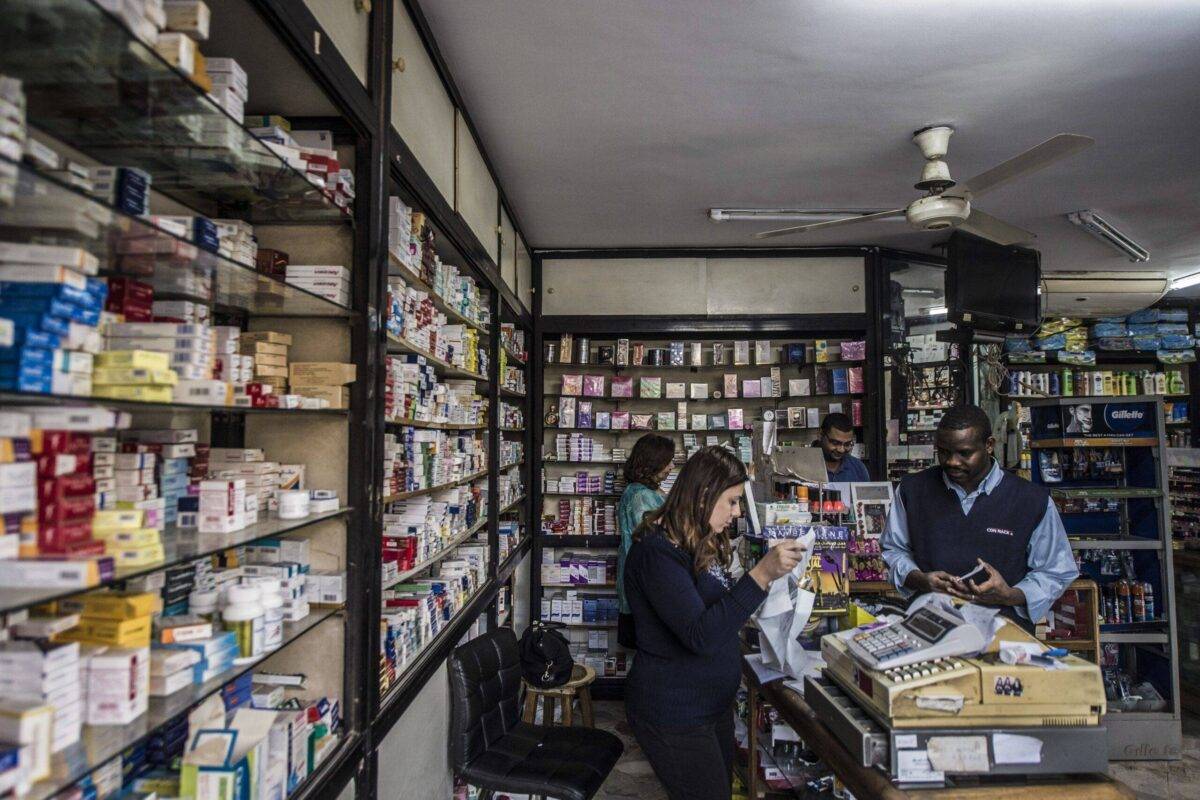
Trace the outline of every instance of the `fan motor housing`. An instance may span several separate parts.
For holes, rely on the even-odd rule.
[[[918,229],[928,231],[944,230],[955,226],[966,220],[970,213],[970,202],[963,198],[934,195],[917,199],[906,208],[906,217],[910,225]]]

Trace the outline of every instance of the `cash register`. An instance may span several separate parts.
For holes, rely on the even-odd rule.
[[[948,601],[919,608],[900,620],[826,635],[820,642],[825,666],[821,676],[805,679],[805,699],[822,720],[863,765],[883,768],[895,782],[907,786],[939,786],[961,777],[1105,772],[1107,768],[1107,736],[1100,720],[1105,711],[1105,695],[1099,666],[1071,654],[1033,664],[1008,664],[999,657],[1000,642],[1041,644],[1019,627],[1006,620],[994,637],[987,638]]]

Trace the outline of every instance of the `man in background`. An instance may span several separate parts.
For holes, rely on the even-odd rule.
[[[855,443],[855,435],[852,420],[844,413],[830,413],[825,416],[821,424],[821,434],[817,443],[823,452],[829,482],[840,483],[869,482],[870,477],[865,464],[851,453]]]

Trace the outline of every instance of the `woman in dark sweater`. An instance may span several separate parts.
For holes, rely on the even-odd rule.
[[[625,566],[625,591],[636,625],[639,647],[626,687],[627,717],[635,735],[671,800],[730,800],[734,745],[733,705],[740,678],[739,630],[765,598],[770,582],[789,573],[805,554],[797,542],[775,547],[736,583],[727,575],[732,549],[726,530],[741,513],[742,494],[747,475],[744,465],[726,449],[715,446],[701,449],[686,462],[664,506],[648,516],[637,530]]]

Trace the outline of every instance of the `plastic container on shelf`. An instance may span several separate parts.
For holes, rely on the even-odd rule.
[[[226,594],[226,605],[222,613],[225,628],[234,632],[239,648],[239,659],[235,659],[235,663],[258,658],[264,653],[264,632],[265,613],[261,602],[261,592],[258,586],[242,584],[229,587]]]

